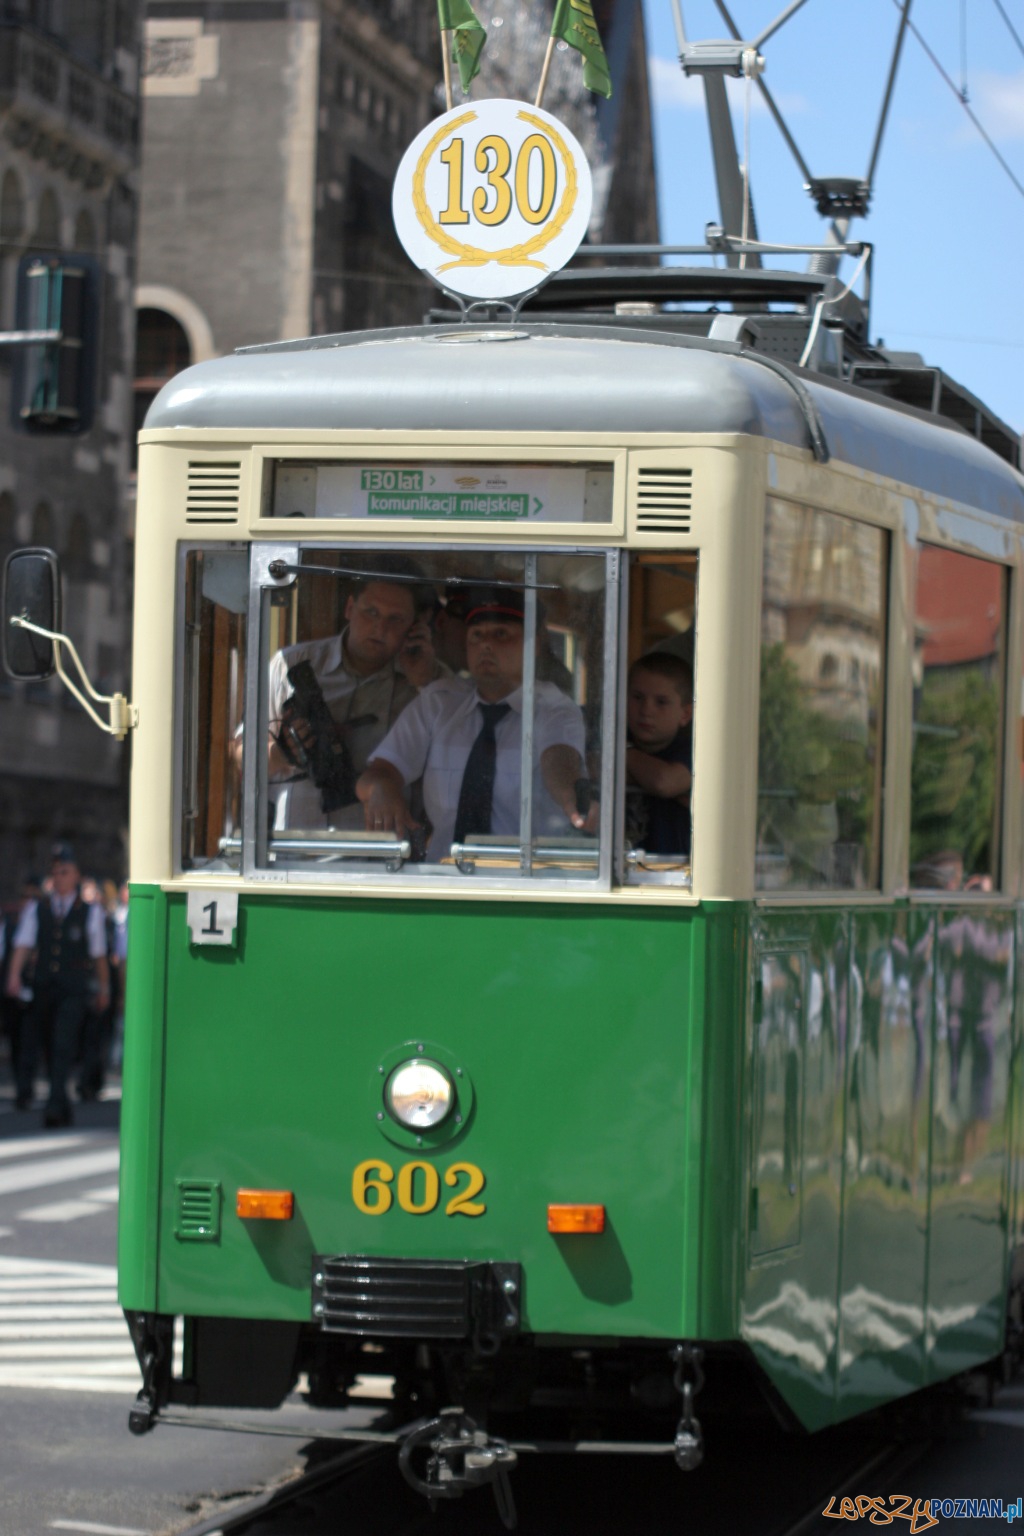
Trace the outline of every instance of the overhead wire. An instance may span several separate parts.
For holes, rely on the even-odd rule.
[[[993,0],[994,3],[1006,26],[1014,40],[1023,57],[1024,55],[1024,42],[1014,27],[1003,5],[1000,0]]]
[[[915,23],[908,19],[907,25],[931,62],[952,92],[1020,195],[1024,198],[1024,187],[996,146],[970,105],[926,41]],[[898,7],[901,0],[893,0]]]

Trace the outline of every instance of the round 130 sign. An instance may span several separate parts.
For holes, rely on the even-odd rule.
[[[558,120],[541,109],[518,101],[492,98],[456,108],[430,123],[409,146],[398,168],[393,189],[393,214],[398,235],[411,260],[445,289],[475,299],[508,299],[527,293],[568,262],[585,235],[591,211],[592,189],[589,167],[578,141]]]

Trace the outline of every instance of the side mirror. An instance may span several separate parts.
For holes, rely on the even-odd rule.
[[[55,649],[52,641],[29,630],[12,625],[11,618],[18,617],[49,631],[59,632],[61,627],[61,584],[58,558],[52,550],[41,548],[28,548],[12,552],[5,561],[3,576],[2,649],[5,669],[10,677],[19,680],[44,680],[55,672]]]

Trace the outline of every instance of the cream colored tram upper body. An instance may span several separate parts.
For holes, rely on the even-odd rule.
[[[156,398],[140,438],[133,693],[140,712],[133,754],[132,879],[172,887],[197,883],[174,860],[177,552],[203,544],[296,543],[297,522],[277,516],[267,493],[271,469],[280,462],[607,465],[614,475],[607,519],[497,527],[487,522],[395,518],[369,528],[367,519],[304,517],[301,540],[422,546],[450,542],[693,553],[700,561],[693,793],[695,844],[692,889],[614,885],[591,899],[664,903],[753,897],[764,504],[770,496],[889,530],[885,804],[894,807],[907,792],[912,736],[913,567],[919,540],[974,553],[1010,569],[1007,699],[1020,701],[1023,640],[1020,596],[1024,479],[990,450],[950,424],[762,358],[734,344],[588,325],[520,324],[488,331],[423,329],[347,335],[265,346],[195,366],[178,375]],[[1020,896],[1021,805],[1014,732],[1006,731],[1001,895]],[[863,900],[908,889],[906,819],[890,814],[884,820],[880,886]],[[239,877],[210,874],[202,879],[239,888]],[[389,880],[378,891],[393,895],[401,886]]]

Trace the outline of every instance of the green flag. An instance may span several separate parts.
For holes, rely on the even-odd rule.
[[[476,16],[468,0],[438,0],[439,21],[442,32],[452,31],[452,56],[458,68],[461,85],[464,92],[468,91],[471,82],[478,72],[480,56],[486,37],[485,29]]]
[[[612,85],[606,57],[590,0],[557,0],[550,36],[564,41],[583,55],[584,63],[583,76],[585,87],[608,98],[612,95]]]

